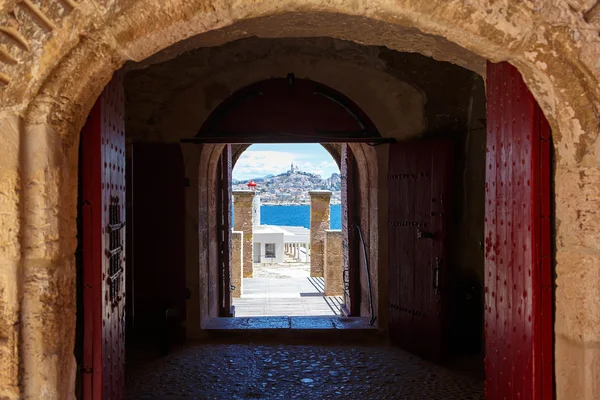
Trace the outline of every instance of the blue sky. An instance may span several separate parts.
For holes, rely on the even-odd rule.
[[[333,173],[340,173],[337,165],[329,153],[320,144],[256,144],[249,147],[240,157],[233,170],[233,178],[239,180],[243,180],[265,176],[271,174],[275,175],[283,173],[289,170],[291,162],[302,171],[316,173],[325,178],[329,177]]]

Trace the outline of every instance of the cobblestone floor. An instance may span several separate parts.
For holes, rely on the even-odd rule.
[[[424,361],[397,348],[383,345],[279,345],[254,344],[214,344],[187,346],[163,358],[129,367],[127,375],[127,399],[287,399],[342,399],[355,400],[378,399],[438,399],[442,400],[465,399],[483,399],[483,381],[463,372],[453,371]]]

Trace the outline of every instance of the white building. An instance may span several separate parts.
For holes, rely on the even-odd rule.
[[[253,263],[266,264],[283,263],[286,257],[295,259],[300,262],[310,262],[310,230],[304,227],[292,226],[283,226],[261,225],[260,220],[260,209],[261,205],[260,196],[257,192],[253,199],[252,209],[253,219]],[[247,186],[252,190],[256,190],[256,185],[252,180]],[[291,171],[294,172],[295,168],[292,162]]]
[[[255,225],[253,229],[254,263],[266,264],[279,263],[283,263],[287,252],[289,257],[292,257],[301,262],[309,262],[309,256],[310,230],[303,227],[298,227],[263,225]]]

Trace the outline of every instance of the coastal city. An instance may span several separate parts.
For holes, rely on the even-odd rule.
[[[232,190],[243,190],[248,189],[248,183],[253,180],[256,184],[256,190],[260,195],[262,205],[297,205],[310,204],[310,200],[309,191],[316,190],[330,190],[332,193],[331,204],[341,204],[341,175],[338,173],[334,173],[328,178],[322,178],[320,175],[301,171],[292,163],[290,170],[282,174],[255,178],[248,180],[232,180]]]

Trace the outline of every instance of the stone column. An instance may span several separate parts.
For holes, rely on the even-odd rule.
[[[241,297],[243,290],[243,262],[244,258],[243,251],[243,232],[239,231],[232,231],[232,245],[231,268],[231,283],[236,288],[232,291],[232,295],[235,299]]]
[[[324,251],[324,241],[325,231],[330,228],[330,200],[332,193],[331,191],[310,191],[309,194],[311,198],[310,213],[310,234],[311,246],[310,255],[311,259],[310,274],[311,277],[323,277]]]
[[[339,296],[343,295],[342,276],[342,230],[326,230],[324,244],[325,249],[324,256],[324,274],[325,296]]]
[[[243,232],[243,278],[253,278],[253,201],[255,193],[254,191],[244,190],[239,191],[233,191],[234,205],[234,230]]]

